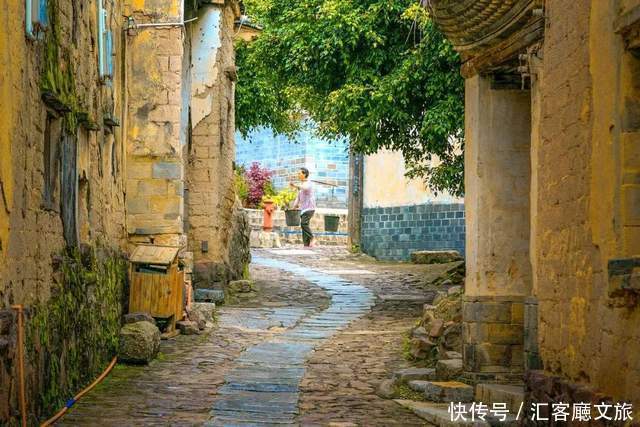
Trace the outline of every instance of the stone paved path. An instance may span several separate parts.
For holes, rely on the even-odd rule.
[[[379,398],[374,392],[377,385],[393,371],[408,364],[402,357],[403,334],[412,326],[421,311],[422,303],[432,297],[429,290],[421,288],[421,281],[435,273],[417,266],[374,262],[364,257],[354,257],[343,248],[314,248],[312,254],[291,254],[286,251],[255,251],[250,273],[256,281],[256,292],[250,298],[219,308],[217,326],[200,336],[182,336],[162,342],[160,357],[147,366],[117,366],[105,381],[79,402],[58,425],[69,426],[153,426],[251,425],[352,426],[425,425],[423,421],[393,402]]]
[[[298,414],[299,384],[305,372],[304,365],[311,351],[320,343],[368,311],[373,304],[374,296],[366,287],[343,280],[339,277],[296,264],[262,257],[253,257],[253,263],[277,269],[291,272],[325,289],[331,297],[330,307],[320,313],[302,319],[291,329],[270,341],[259,344],[247,350],[238,360],[238,365],[226,376],[226,383],[219,392],[220,396],[213,406],[213,420],[206,424],[211,426],[294,425]]]

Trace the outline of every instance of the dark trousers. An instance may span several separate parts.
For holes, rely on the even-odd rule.
[[[311,241],[313,238],[313,234],[310,227],[310,221],[315,211],[311,210],[312,211],[307,211],[301,214],[301,224],[302,234],[304,246],[309,246]]]

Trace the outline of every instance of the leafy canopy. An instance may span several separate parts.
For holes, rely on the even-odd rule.
[[[428,17],[428,12],[413,0],[243,0],[253,20],[263,27],[263,33],[250,44],[240,43],[237,49],[239,80],[237,91],[237,128],[245,135],[254,128],[267,125],[277,133],[293,134],[302,124],[301,117],[308,115],[317,123],[319,135],[327,138],[348,137],[355,152],[371,154],[384,147],[403,152],[409,176],[422,176],[435,192],[446,190],[456,195],[463,195],[463,101],[464,87],[459,72],[459,57]]]

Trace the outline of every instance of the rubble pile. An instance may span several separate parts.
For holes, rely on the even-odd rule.
[[[438,293],[432,304],[425,304],[422,317],[416,327],[411,331],[408,351],[411,357],[416,360],[425,361],[428,366],[435,366],[439,360],[457,359],[456,355],[462,353],[462,299],[464,287],[464,262],[456,262],[442,275],[433,281],[431,285],[437,287]]]

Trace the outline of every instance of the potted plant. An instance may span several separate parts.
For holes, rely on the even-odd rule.
[[[299,226],[301,221],[299,209],[294,209],[292,206],[297,196],[297,192],[294,190],[286,188],[277,193],[276,198],[279,207],[285,211],[285,215],[286,225],[290,227]]]

